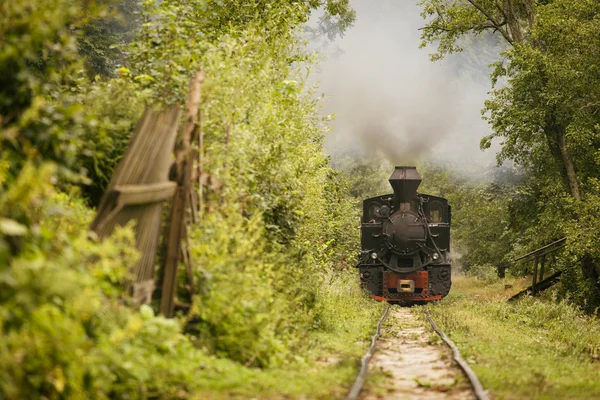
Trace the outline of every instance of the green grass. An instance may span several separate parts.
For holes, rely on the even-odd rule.
[[[205,367],[198,370],[194,375],[194,387],[191,391],[193,399],[295,399],[341,399],[345,397],[360,368],[360,360],[366,351],[384,307],[384,303],[376,303],[369,298],[359,289],[354,276],[344,275],[333,280],[321,290],[319,295],[320,301],[319,327],[306,334],[305,352],[296,355],[296,359],[284,364],[264,369],[250,368],[230,360],[206,356]]]
[[[348,389],[348,383],[356,373],[356,367],[353,359],[345,357],[339,361],[328,365],[322,364],[291,364],[283,368],[264,370],[246,368],[238,364],[234,364],[228,360],[213,360],[209,369],[200,372],[195,376],[199,389],[193,391],[192,399],[247,399],[251,398],[268,399],[296,398],[327,399],[343,398],[346,394]]]
[[[438,304],[428,306],[436,322],[456,344],[465,358],[479,377],[484,387],[497,399],[600,399],[600,320],[585,315],[567,302],[558,302],[549,295],[534,299],[526,298],[514,303],[507,303],[506,299],[530,283],[522,279],[505,279],[492,284],[487,284],[474,278],[460,277],[455,280],[450,295]],[[505,284],[511,284],[513,288],[505,289]]]
[[[226,359],[206,358],[206,367],[198,370],[194,377],[193,399],[246,399],[250,398],[271,399],[292,398],[329,399],[344,398],[357,374],[360,367],[360,358],[365,353],[368,343],[364,336],[355,331],[326,333],[321,332],[310,335],[308,339],[314,342],[309,354],[299,355],[298,361],[267,369],[248,368]]]

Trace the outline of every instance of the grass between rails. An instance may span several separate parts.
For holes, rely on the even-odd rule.
[[[600,320],[586,315],[567,302],[558,302],[549,295],[536,298],[526,298],[514,303],[507,303],[506,299],[529,283],[524,279],[508,279],[491,284],[470,277],[458,277],[454,282],[450,295],[438,304],[430,305],[430,312],[437,323],[455,343],[478,376],[485,388],[497,399],[600,399]],[[505,284],[512,284],[513,288],[505,290]]]

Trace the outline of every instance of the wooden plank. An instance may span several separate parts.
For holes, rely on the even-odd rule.
[[[546,290],[553,286],[560,281],[560,276],[564,272],[560,271],[556,273],[541,281],[537,285],[537,289],[538,293]],[[509,301],[513,301],[518,299],[528,294],[532,294],[533,290],[532,286],[531,286],[514,295],[507,300]]]
[[[545,250],[550,250],[546,253],[551,252],[563,247],[565,246],[564,242],[566,241],[566,237],[565,237],[533,251],[522,256],[516,259],[515,258],[515,262],[526,259],[527,258],[536,255],[541,255],[540,253],[544,251]],[[552,247],[559,244],[563,244],[561,246],[556,248],[557,249],[549,249]],[[529,259],[525,261],[529,261],[531,259]]]
[[[174,194],[176,186],[176,182],[167,181],[159,183],[142,185],[117,185],[114,190],[119,194],[118,202],[124,206],[131,205],[139,205],[163,201],[171,198]]]
[[[141,257],[133,268],[133,282],[126,282],[124,287],[128,290],[135,284],[155,279],[154,272],[161,220],[162,202],[153,202],[164,194],[163,190],[172,190],[172,184],[167,183],[172,160],[172,154],[180,118],[180,111],[178,105],[165,108],[147,107],[137,125],[124,156],[117,166],[90,228],[103,238],[111,234],[116,226],[122,226],[133,220],[135,221],[136,245]],[[135,201],[144,204],[127,204],[119,209],[120,190],[133,195]],[[149,185],[155,189],[152,194],[147,194],[148,198],[144,200],[145,195],[132,193],[136,191],[133,187],[139,185]]]
[[[162,282],[161,303],[161,313],[168,317],[172,317],[174,308],[177,273],[177,267],[179,259],[180,247],[182,232],[184,228],[184,219],[185,201],[184,188],[179,187],[177,191],[171,207],[171,211],[167,237],[167,253],[165,259],[165,265]]]
[[[139,282],[134,282],[133,285],[133,295],[132,295],[134,303],[138,305],[145,304],[149,304],[152,299],[152,294],[155,288],[155,283],[154,279],[150,279],[145,281]]]
[[[114,206],[95,227],[95,231],[102,231],[105,224],[113,218],[127,206],[150,204],[166,200],[172,196],[177,185],[173,182],[162,182],[162,183],[146,185],[117,185],[109,195]]]
[[[192,176],[194,160],[192,156],[191,145],[196,139],[199,134],[200,121],[199,110],[201,94],[201,88],[204,77],[203,73],[200,69],[190,83],[186,105],[186,116],[181,140],[175,151],[176,167],[176,172],[178,188],[173,199],[169,221],[169,226],[167,235],[166,258],[162,282],[161,304],[160,309],[162,314],[168,317],[173,316],[175,300],[177,270],[180,254],[180,248],[186,223],[186,207],[188,206],[189,194],[193,187]]]
[[[190,198],[189,197],[190,205],[191,221],[193,225],[199,221],[198,215],[197,204],[197,192],[196,192],[192,190],[189,194]]]
[[[193,269],[190,251],[189,238],[187,234],[187,229],[184,229],[183,235],[184,237],[181,248],[184,263],[185,267],[188,284],[188,290],[191,296],[195,294],[194,281]]]

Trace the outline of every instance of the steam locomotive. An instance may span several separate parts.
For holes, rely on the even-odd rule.
[[[422,179],[414,166],[397,166],[389,179],[394,193],[366,199],[363,203],[363,212],[361,222],[361,250],[358,267],[362,284],[370,291],[374,299],[381,301],[410,303],[439,300],[448,294],[451,284],[450,238],[451,208],[446,198],[416,193]]]

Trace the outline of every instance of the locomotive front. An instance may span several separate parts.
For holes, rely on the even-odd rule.
[[[363,200],[363,214],[361,222],[361,243],[362,249],[358,266],[362,283],[372,294],[375,300],[396,302],[403,301],[427,301],[438,300],[447,295],[451,285],[450,239],[451,208],[445,198],[416,193],[422,180],[414,166],[400,166],[395,168],[389,180],[394,193]]]

